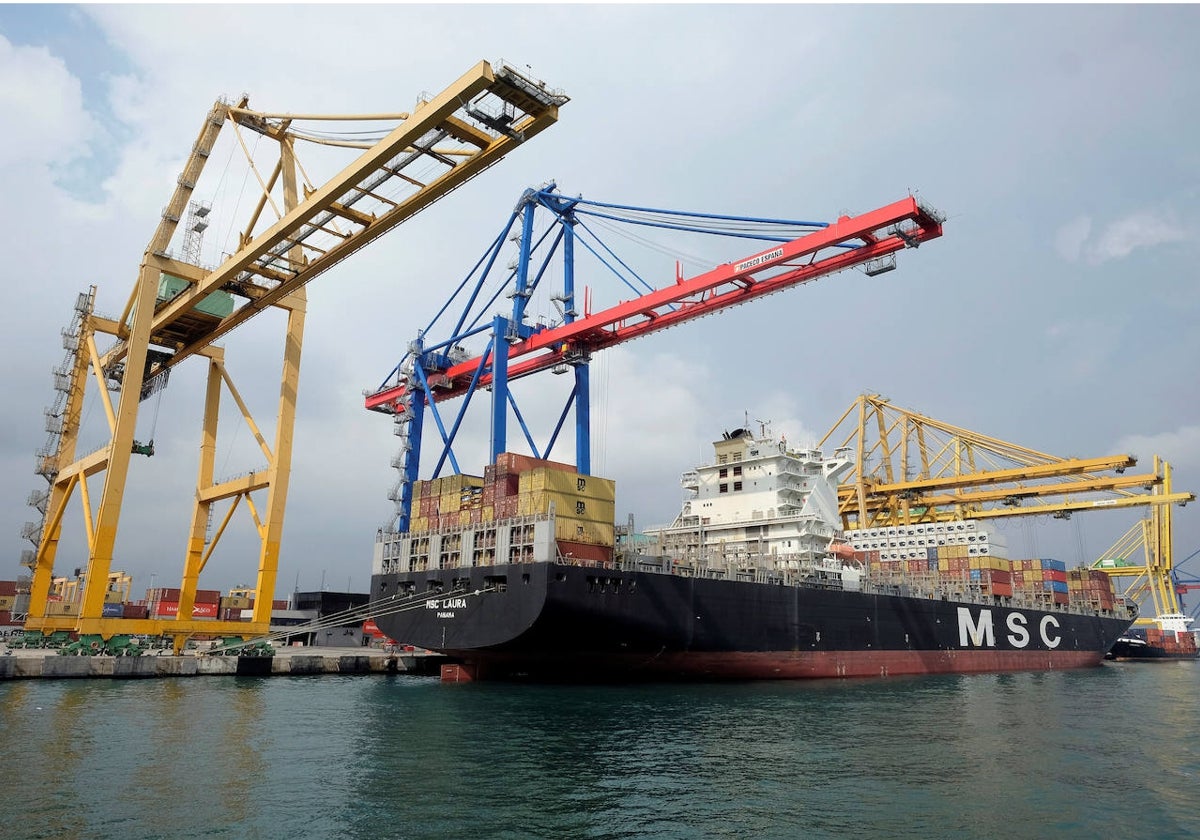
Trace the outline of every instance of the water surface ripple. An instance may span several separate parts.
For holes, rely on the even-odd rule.
[[[139,681],[16,681],[0,683],[0,759],[8,774],[0,798],[8,838],[585,838],[1174,838],[1200,833],[1196,799],[1200,670],[1194,663],[1117,664],[1082,671],[855,681],[592,687],[484,684],[447,686],[427,677],[377,676],[170,679]]]

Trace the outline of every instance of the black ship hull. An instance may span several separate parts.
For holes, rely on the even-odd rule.
[[[1200,660],[1200,651],[1173,651],[1137,638],[1127,638],[1121,637],[1114,643],[1107,654],[1106,658],[1119,661],[1159,661]]]
[[[539,562],[533,563],[375,575],[371,595],[390,604],[375,618],[381,630],[396,641],[440,652],[463,664],[455,673],[466,679],[602,680],[775,679],[883,676],[1077,668],[1097,665],[1134,619],[911,596],[898,589],[892,594],[697,577]]]

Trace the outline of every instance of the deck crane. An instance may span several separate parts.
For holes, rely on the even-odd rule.
[[[63,335],[68,358],[54,374],[59,396],[48,416],[49,441],[38,454],[38,471],[51,487],[34,495],[43,518],[22,529],[35,547],[21,561],[32,569],[28,631],[71,631],[103,637],[131,633],[170,634],[177,648],[193,633],[260,635],[268,629],[289,479],[307,283],[495,163],[552,124],[568,97],[506,64],[480,62],[436,96],[421,98],[411,112],[348,116],[251,111],[245,98],[235,104],[219,99],[207,115],[160,222],[145,251],[134,286],[119,319],[102,317],[95,310],[95,287],[79,297],[71,327]],[[207,359],[208,377],[191,529],[186,544],[176,620],[105,618],[102,611],[131,457],[153,451],[134,437],[140,402],[163,387],[172,369],[193,355]],[[169,249],[221,132],[226,126],[244,153],[261,190],[255,207],[229,222],[244,226],[235,251],[214,269],[176,257]],[[224,349],[214,343],[269,307],[281,311],[286,319],[275,441],[268,443],[235,387]],[[252,622],[197,621],[192,618],[198,579],[239,503],[248,510],[260,540]],[[88,556],[85,592],[77,615],[47,615],[47,598],[68,500],[79,491]],[[214,472],[219,402],[223,385],[236,403],[268,465],[235,478],[218,481]],[[91,372],[112,438],[94,453],[77,456],[81,408]],[[323,184],[312,184],[296,150],[303,142],[352,151],[354,158]],[[279,151],[273,168],[259,168],[258,140]],[[230,504],[214,536],[210,531],[215,504]],[[100,475],[104,484],[98,495],[88,485]],[[110,347],[98,347],[102,336],[113,338]],[[255,492],[265,492],[266,502],[254,502]],[[244,134],[257,135],[252,151]]]
[[[850,448],[856,467],[839,488],[839,508],[845,528],[861,528],[962,519],[994,519],[1038,515],[1067,519],[1077,512],[1145,507],[1150,513],[1092,565],[1116,577],[1133,577],[1124,594],[1140,602],[1152,599],[1156,615],[1178,611],[1172,580],[1171,539],[1171,505],[1185,505],[1196,498],[1192,493],[1176,492],[1171,485],[1171,466],[1155,455],[1152,472],[1131,473],[1138,460],[1129,454],[1089,458],[1061,458],[974,432],[894,405],[879,395],[860,395],[817,445]],[[1140,566],[1126,566],[1123,560],[1144,547],[1148,561]]]
[[[447,461],[459,472],[452,443],[474,391],[491,390],[491,462],[507,448],[507,418],[511,406],[536,456],[547,458],[572,407],[575,415],[575,461],[580,473],[590,473],[590,412],[588,365],[594,352],[855,266],[872,276],[894,268],[896,253],[942,235],[942,216],[910,196],[862,215],[841,217],[831,223],[725,216],[619,205],[566,197],[552,184],[526,191],[491,246],[439,314],[446,314],[459,297],[463,304],[448,335],[435,341],[429,338],[433,323],[410,345],[409,351],[380,386],[365,396],[366,409],[393,415],[402,448],[392,464],[402,472],[391,496],[397,504],[396,530],[407,531],[410,520],[413,482],[417,481],[426,408],[430,409],[444,444],[434,471],[435,478]],[[681,233],[731,236],[766,243],[761,249],[685,279],[678,264],[672,281],[655,286],[642,279],[595,234],[596,227],[619,224],[664,228]],[[543,370],[574,371],[574,385],[544,452],[539,454],[509,387],[510,382]],[[633,298],[595,311],[576,285],[576,251],[585,249],[635,293]],[[527,303],[539,286],[549,285],[552,261],[561,250],[562,287],[553,297],[559,316],[556,323],[530,324]],[[461,396],[466,398],[449,431],[436,406],[439,402]],[[502,248],[514,229],[519,252],[507,270],[496,268]],[[510,314],[490,316],[490,308],[503,292],[513,299]],[[535,214],[540,212],[551,220],[543,233],[535,233]],[[503,277],[499,288],[491,293],[487,284],[493,273]],[[476,353],[465,349],[470,340],[484,344]]]

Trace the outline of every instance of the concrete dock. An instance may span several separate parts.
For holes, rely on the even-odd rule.
[[[181,656],[147,654],[129,657],[97,656],[61,656],[56,650],[34,649],[16,649],[0,650],[0,680],[13,679],[148,678],[209,676],[248,676],[392,673],[437,674],[445,657],[423,652],[391,652],[373,648],[306,647],[302,648],[281,648],[271,657],[206,656],[188,652]]]

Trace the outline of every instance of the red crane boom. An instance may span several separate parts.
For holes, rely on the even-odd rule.
[[[559,365],[611,346],[852,267],[863,265],[942,235],[941,218],[911,196],[887,206],[855,217],[842,217],[829,226],[735,262],[723,264],[700,275],[651,292],[596,313],[586,313],[575,321],[539,330],[525,340],[508,345],[508,379],[514,379]],[[438,402],[465,394],[481,361],[477,355],[428,377]],[[402,413],[407,384],[399,384],[366,396],[365,408],[392,414]],[[481,376],[475,387],[484,387],[492,380],[490,372]],[[854,241],[863,243],[838,248]]]

